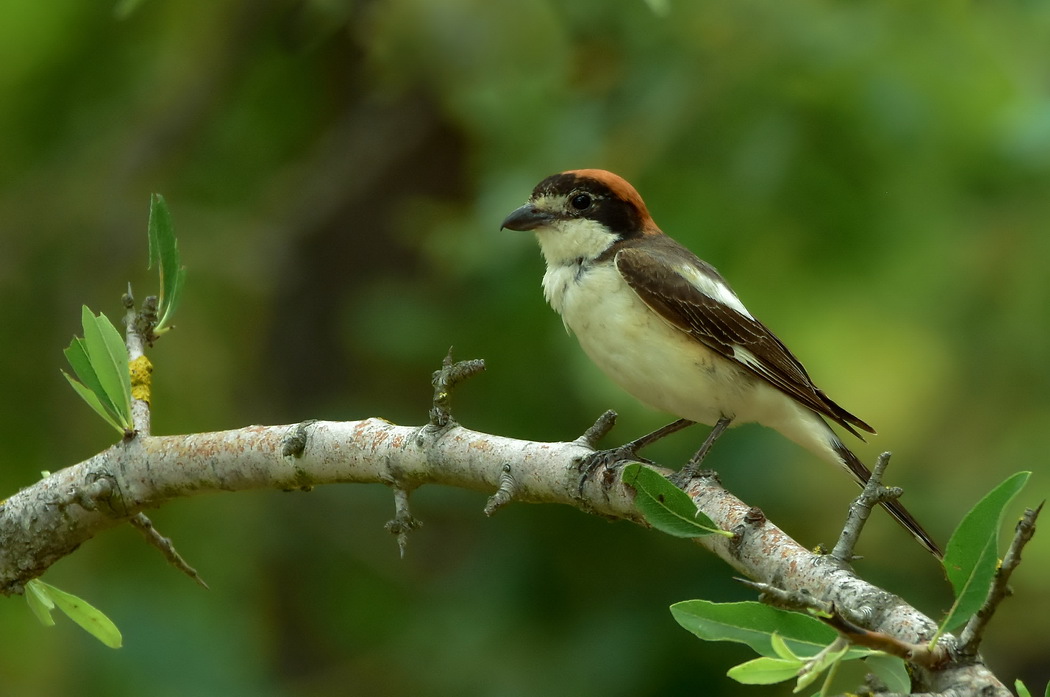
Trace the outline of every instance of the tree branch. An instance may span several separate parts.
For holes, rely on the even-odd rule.
[[[510,492],[514,501],[570,505],[601,516],[643,523],[633,506],[633,493],[615,472],[610,485],[590,480],[578,491],[577,463],[593,451],[579,442],[532,442],[479,433],[450,422],[444,429],[400,426],[377,418],[348,422],[315,421],[281,426],[254,426],[228,431],[172,436],[141,436],[125,440],[79,464],[63,469],[15,494],[0,505],[0,593],[21,593],[25,583],[92,537],[168,500],[210,492],[261,489],[299,490],[330,483],[384,483],[406,493],[424,484],[439,484],[493,493]],[[695,479],[685,489],[701,510],[722,528],[739,532],[735,539],[714,535],[696,539],[746,577],[790,591],[804,592],[836,607],[861,628],[886,635],[903,644],[920,644],[935,635],[936,623],[897,597],[864,581],[836,560],[810,552],[722,487],[714,476]],[[1010,694],[980,662],[937,669],[913,665],[917,687],[942,693],[960,686],[987,688],[986,694]]]

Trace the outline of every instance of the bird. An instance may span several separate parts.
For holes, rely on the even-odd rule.
[[[659,229],[636,189],[619,175],[601,169],[580,169],[553,174],[536,185],[528,201],[505,217],[500,229],[534,232],[546,265],[542,283],[545,299],[562,318],[565,327],[600,370],[643,404],[678,417],[678,421],[633,442],[619,451],[630,456],[638,448],[695,422],[713,427],[705,443],[684,469],[693,474],[716,439],[731,425],[755,422],[775,430],[824,460],[842,467],[863,487],[872,473],[830,428],[829,420],[863,441],[862,431],[874,434],[876,430],[829,398],[785,344],[747,309],[719,271]],[[937,558],[944,558],[940,547],[897,499],[881,502],[890,514]]]

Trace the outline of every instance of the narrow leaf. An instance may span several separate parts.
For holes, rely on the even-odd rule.
[[[105,645],[111,648],[119,648],[122,644],[122,637],[120,632],[113,622],[100,611],[82,599],[41,581],[55,605],[71,619],[95,637]]]
[[[107,399],[101,384],[88,356],[83,339],[74,337],[68,348],[63,351],[78,380],[87,388],[98,395],[101,400]]]
[[[82,310],[82,321],[84,336],[84,347],[91,365],[97,376],[106,400],[112,404],[115,412],[113,416],[120,422],[124,412],[121,407],[123,384],[122,373],[127,373],[128,369],[125,348],[123,364],[119,366],[117,358],[111,355],[110,348],[103,334],[102,325],[108,323],[108,319],[104,319],[104,315],[100,315],[104,322],[98,321],[89,308],[85,305]],[[100,400],[105,399],[99,395]]]
[[[676,537],[693,538],[715,533],[732,535],[728,532],[720,530],[710,518],[698,510],[688,495],[655,471],[636,463],[631,463],[624,468],[623,481],[636,490],[635,505],[647,522],[657,530]]]
[[[161,317],[158,326],[162,326],[161,331],[165,331],[170,328],[170,322],[181,301],[182,295],[182,290],[185,282],[186,272],[186,267],[179,267],[175,273],[175,281],[169,294]]]
[[[131,387],[129,365],[129,357],[126,345],[119,332],[103,313],[95,319],[106,346],[107,354],[113,362],[119,378],[119,392],[110,395],[125,423],[130,426],[132,422],[131,409]]]
[[[151,269],[160,264],[162,257],[171,253],[171,249],[174,245],[173,227],[171,221],[170,212],[162,195],[158,194],[152,194],[150,200],[150,209],[148,223],[148,241],[149,245],[148,254],[148,268]],[[163,268],[159,271],[163,274]],[[163,251],[162,246],[166,247]]]
[[[951,609],[941,627],[942,631],[950,631],[968,619],[981,605],[993,580],[998,563],[998,539],[1004,512],[1009,503],[1024,486],[1030,476],[1030,472],[1020,472],[1008,478],[978,502],[970,511],[956,529],[948,543],[943,564],[956,597]]]
[[[780,633],[774,632],[771,637],[771,646],[777,657],[790,660],[799,660],[799,658],[787,645]]]
[[[996,573],[998,558],[995,537],[987,539],[981,555],[973,564],[969,571],[969,575],[959,581],[958,585],[953,582],[956,597],[947,615],[941,624],[940,631],[951,631],[964,623],[980,608],[987,596],[988,591]]]
[[[901,658],[882,653],[875,653],[863,659],[867,668],[885,684],[890,693],[907,694],[911,693],[911,680],[904,662]]]
[[[54,603],[49,596],[46,589],[41,587],[40,582],[36,579],[32,579],[26,585],[24,595],[28,605],[39,621],[45,626],[53,626],[55,622],[50,612],[54,607]]]
[[[163,197],[158,194],[152,194],[148,227],[149,245],[149,268],[159,267],[160,287],[158,313],[159,319],[154,331],[159,334],[166,331],[175,310],[179,303],[185,276],[185,270],[181,265],[171,214]]]
[[[123,435],[124,429],[115,419],[110,412],[100,401],[96,394],[85,386],[74,379],[68,374],[62,371],[63,374],[77,393],[84,401],[110,425]]]
[[[957,595],[960,589],[971,575],[974,566],[984,553],[989,538],[997,541],[1004,509],[1027,482],[1031,472],[1019,472],[1008,478],[985,496],[973,507],[953,533],[948,543],[943,564],[949,579]]]
[[[764,657],[760,657],[733,667],[726,673],[729,677],[743,684],[760,685],[774,684],[788,680],[794,677],[802,667],[802,663],[797,660]]]

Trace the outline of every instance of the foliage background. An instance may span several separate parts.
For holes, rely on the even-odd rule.
[[[5,398],[0,483],[7,493],[108,446],[112,434],[77,398],[58,372],[84,303],[115,318],[127,280],[141,297],[156,288],[145,268],[148,195],[162,191],[172,207],[189,278],[176,329],[155,350],[155,432],[177,433],[315,418],[354,419],[377,414],[406,425],[426,420],[430,374],[451,344],[459,358],[484,357],[490,370],[456,394],[457,417],[472,428],[529,439],[571,440],[607,407],[622,414],[614,440],[626,440],[664,422],[614,388],[590,366],[541,298],[539,255],[531,238],[497,226],[547,173],[584,166],[612,168],[635,182],[662,226],[724,271],[753,311],[785,338],[832,396],[880,428],[862,457],[893,449],[892,481],[905,487],[907,504],[942,541],[974,500],[1015,470],[1036,470],[1023,501],[1032,506],[1045,496],[1050,392],[1047,261],[1050,257],[1050,5],[1040,2],[685,2],[342,0],[101,3],[1,1],[0,21],[0,384]],[[295,695],[775,694],[736,687],[723,674],[746,650],[702,645],[674,624],[665,606],[681,598],[745,599],[726,566],[676,540],[558,508],[514,506],[488,521],[479,494],[430,488],[415,493],[415,513],[426,521],[402,561],[382,527],[393,508],[383,487],[329,487],[312,493],[224,495],[174,503],[152,517],[213,586],[205,593],[174,572],[128,528],[103,536],[52,569],[47,580],[93,601],[123,628],[126,646],[112,652],[67,623],[43,630],[17,597],[0,603],[0,692],[15,695]],[[854,489],[845,478],[778,436],[750,425],[725,437],[711,458],[727,485],[809,545],[831,541]],[[1044,685],[1049,537],[1039,535],[991,632],[984,655],[1000,676]],[[937,617],[950,595],[934,563],[883,515],[865,537],[861,572]],[[702,437],[698,430],[654,449],[663,462],[682,463]]]

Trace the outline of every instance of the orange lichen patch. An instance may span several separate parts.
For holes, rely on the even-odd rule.
[[[131,382],[131,390],[132,398],[144,402],[148,405],[151,399],[151,382],[152,364],[145,355],[141,355],[128,363]]]
[[[371,442],[370,447],[378,449],[391,437],[392,433],[390,430],[376,426],[391,424],[382,418],[370,418],[360,422],[356,425],[354,430],[355,441],[361,442],[365,442],[365,437],[371,435]]]
[[[480,439],[476,439],[469,443],[468,448],[473,450],[477,450],[487,452],[493,450],[493,444],[486,440]]]

